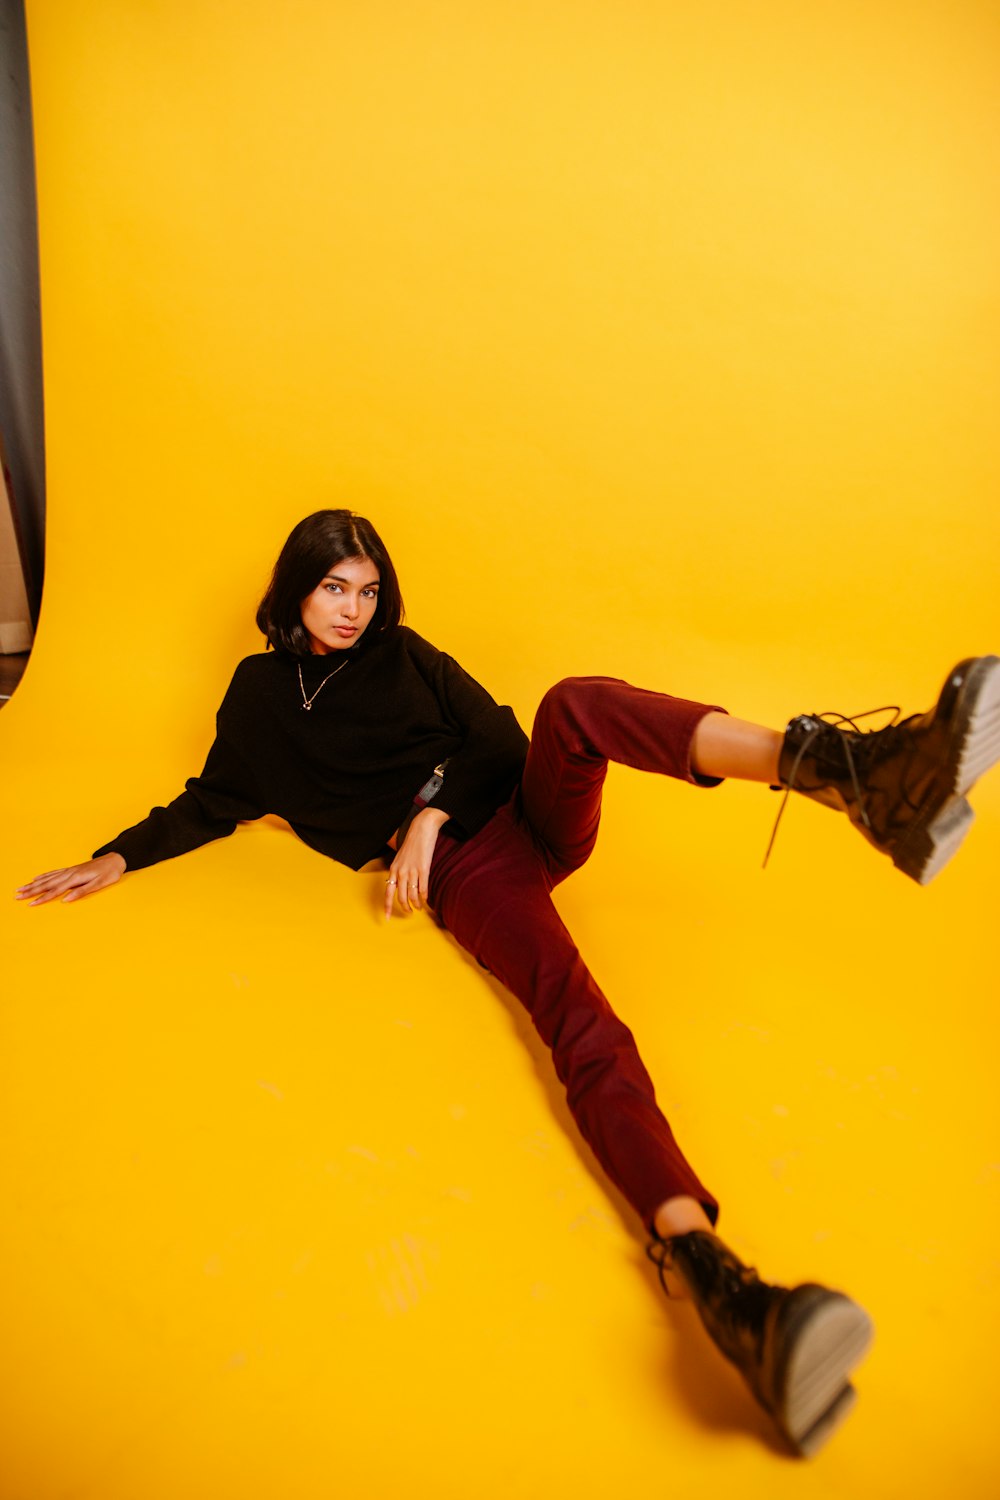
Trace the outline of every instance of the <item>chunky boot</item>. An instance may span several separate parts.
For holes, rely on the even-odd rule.
[[[755,1270],[742,1264],[714,1233],[694,1231],[667,1239],[656,1236],[646,1252],[659,1267],[662,1282],[668,1269],[680,1278],[689,1291],[705,1329],[725,1357],[738,1368],[759,1404],[770,1414],[781,1435],[798,1456],[813,1456],[847,1416],[856,1398],[847,1376],[869,1348],[873,1331],[868,1315],[845,1295],[811,1283],[789,1289],[764,1283]]]
[[[934,709],[875,731],[861,732],[850,718],[826,715],[802,715],[788,723],[779,762],[779,784],[844,812],[872,845],[890,856],[897,868],[920,884],[927,884],[956,852],[974,817],[965,796],[979,776],[1000,757],[1000,658],[990,655],[961,661],[949,675]]]

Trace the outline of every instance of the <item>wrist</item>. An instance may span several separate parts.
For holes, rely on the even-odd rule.
[[[439,830],[450,819],[450,814],[434,807],[428,806],[421,810],[416,816],[413,822],[422,821]]]
[[[112,851],[100,858],[113,862],[115,867],[120,874],[126,873],[127,865],[125,859],[117,851]]]

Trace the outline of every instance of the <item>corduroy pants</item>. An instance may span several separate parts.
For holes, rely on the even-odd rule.
[[[589,971],[551,900],[551,889],[586,861],[597,840],[603,786],[609,760],[709,787],[718,783],[691,770],[691,744],[698,722],[716,707],[637,688],[613,678],[569,678],[551,688],[538,708],[522,782],[510,800],[467,842],[439,836],[430,874],[429,900],[440,921],[466,950],[522,1002],[551,1053],[575,1120],[605,1171],[650,1228],[657,1207],[671,1196],[688,1195],[700,1200],[714,1224],[719,1206],[683,1155],[656,1101],[654,1087],[627,1026],[619,1019]]]

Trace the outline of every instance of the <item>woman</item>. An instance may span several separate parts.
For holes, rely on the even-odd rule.
[[[602,786],[609,759],[709,787],[735,776],[796,790],[845,812],[866,838],[913,878],[925,884],[955,851],[972,816],[963,794],[1000,752],[1000,659],[985,656],[956,666],[933,712],[865,735],[852,723],[802,716],[780,732],[730,718],[724,709],[647,691],[607,678],[569,679],[543,698],[529,744],[514,717],[453,661],[402,624],[402,602],[394,566],[370,522],[343,509],[307,516],[289,535],[256,616],[271,649],[240,662],[218,714],[217,735],[202,773],[173,801],[102,847],[85,863],[40,875],[16,893],[33,905],[95,893],[135,870],[234,832],[237,822],[276,812],[313,848],[358,870],[374,859],[388,865],[385,914],[429,906],[460,943],[523,1002],[552,1053],[575,1118],[603,1166],[643,1219],[665,1289],[693,1297],[704,1325],[797,1454],[815,1452],[854,1404],[849,1376],[871,1339],[866,1313],[843,1294],[811,1283],[791,1289],[766,1284],[714,1235],[719,1205],[677,1147],[631,1036],[596,985],[550,900],[551,888],[588,858],[597,836]]]

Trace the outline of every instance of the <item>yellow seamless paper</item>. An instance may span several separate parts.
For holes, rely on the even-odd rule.
[[[43,0],[28,7],[39,176],[50,523],[44,616],[28,676],[0,717],[6,886],[87,853],[197,771],[232,664],[258,645],[252,610],[288,526],[317,505],[347,504],[373,516],[399,562],[411,621],[529,719],[547,684],[572,672],[612,673],[777,724],[802,709],[925,708],[959,656],[997,648],[997,19],[988,5],[594,4],[199,4]],[[637,1037],[679,1138],[723,1200],[722,1231],[769,1275],[842,1284],[873,1310],[879,1333],[855,1417],[816,1466],[797,1470],[761,1441],[767,1426],[683,1310],[663,1304],[630,1214],[593,1170],[526,1017],[428,922],[378,924],[379,881],[326,864],[270,821],[73,908],[8,909],[3,924],[6,1024],[3,1139],[12,1218],[2,1246],[4,1482],[10,1495],[279,1495],[590,1496],[652,1484],[773,1495],[996,1493],[991,1376],[997,1328],[993,929],[1000,804],[986,781],[967,850],[929,891],[917,891],[820,807],[794,803],[766,877],[757,870],[776,804],[756,787],[707,793],[612,772],[599,851],[558,899],[589,961]]]

